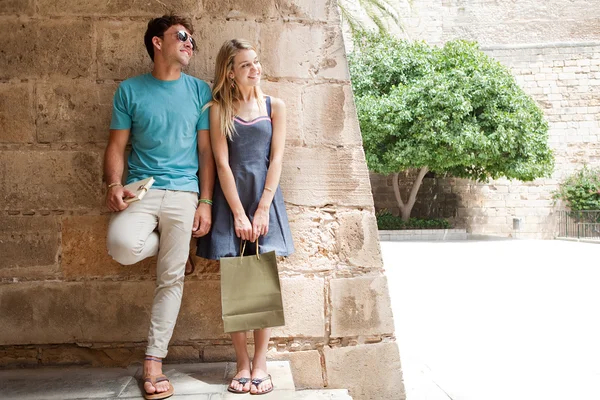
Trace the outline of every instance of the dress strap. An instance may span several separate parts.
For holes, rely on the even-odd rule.
[[[266,96],[266,105],[268,116],[271,117],[271,98],[270,96]]]

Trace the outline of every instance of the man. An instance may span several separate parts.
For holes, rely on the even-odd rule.
[[[185,267],[189,252],[190,236],[201,237],[209,231],[211,223],[211,203],[215,174],[214,161],[210,146],[208,110],[202,109],[212,98],[210,89],[206,83],[183,73],[182,68],[188,65],[195,49],[192,23],[187,19],[171,14],[149,21],[144,40],[149,55],[154,62],[152,72],[125,80],[115,92],[109,142],[105,154],[105,179],[107,186],[106,206],[114,212],[109,225],[107,242],[109,254],[121,264],[130,265],[157,254],[157,286],[155,291],[144,368],[144,396],[148,399],[162,399],[173,395],[173,387],[162,373],[162,359],[167,355],[167,351],[181,303]],[[155,183],[142,200],[127,204],[123,200],[134,195],[123,188],[124,154],[129,139],[131,139],[131,152],[128,158],[128,177],[125,184],[151,177],[155,178]],[[198,167],[200,167],[200,189],[198,183]]]

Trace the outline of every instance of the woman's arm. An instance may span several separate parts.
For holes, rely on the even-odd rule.
[[[268,234],[269,216],[269,210],[279,183],[282,169],[282,163],[285,145],[286,133],[286,107],[284,102],[280,99],[271,97],[272,113],[271,117],[273,130],[270,155],[270,162],[265,182],[265,186],[256,212],[253,219],[253,233],[256,237]]]
[[[236,186],[234,177],[229,164],[228,145],[226,136],[221,132],[220,113],[220,108],[216,103],[210,107],[210,133],[211,143],[217,171],[221,187],[234,217],[234,227],[236,236],[244,240],[254,240],[252,233],[252,226],[249,221],[239,197]]]

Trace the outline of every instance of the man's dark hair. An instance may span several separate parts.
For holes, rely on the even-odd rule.
[[[169,15],[164,15],[161,17],[150,20],[148,24],[146,32],[144,36],[144,42],[148,53],[153,62],[154,60],[154,49],[152,39],[155,36],[162,37],[165,31],[174,25],[182,25],[188,30],[190,34],[194,33],[191,19],[172,14],[171,14]]]

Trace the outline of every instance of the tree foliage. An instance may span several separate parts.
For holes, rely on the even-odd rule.
[[[430,171],[483,181],[493,178],[505,177],[528,181],[551,174],[554,164],[552,152],[548,147],[547,134],[548,128],[542,112],[533,100],[518,86],[509,70],[482,52],[475,43],[460,40],[448,42],[442,47],[436,47],[420,42],[412,42],[396,39],[386,34],[364,32],[356,38],[354,51],[349,58],[350,70],[367,162],[370,170],[383,174],[395,173],[409,169],[427,167]]]
[[[555,199],[563,200],[570,209],[574,211],[596,210],[600,210],[600,168],[593,169],[586,166],[576,171],[571,175],[565,178],[561,183],[558,190],[554,194]]]

